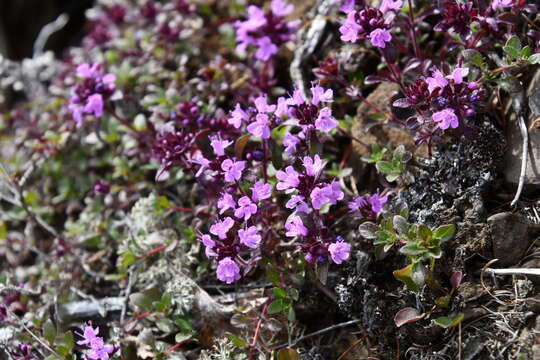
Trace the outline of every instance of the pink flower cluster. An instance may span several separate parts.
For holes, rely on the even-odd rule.
[[[297,21],[286,22],[285,17],[292,12],[294,8],[292,4],[287,4],[285,0],[272,0],[270,11],[265,12],[264,10],[254,5],[248,6],[248,18],[244,21],[237,21],[234,25],[236,29],[236,38],[239,43],[237,49],[244,52],[250,45],[257,49],[255,56],[258,60],[267,61],[278,52],[279,46],[286,42],[294,39],[296,30],[298,25]]]
[[[322,104],[333,103],[333,90],[325,89],[318,85],[313,85],[311,89],[312,98],[309,102],[297,88],[289,98],[279,97],[276,104],[268,104],[267,95],[261,95],[254,100],[254,107],[244,111],[238,103],[228,119],[228,123],[236,128],[241,128],[243,123],[247,123],[247,131],[252,135],[266,140],[270,138],[272,129],[281,124],[286,120],[288,125],[293,125],[301,130],[295,135],[287,133],[284,138],[285,153],[290,155],[297,151],[299,145],[305,143],[308,138],[317,136],[316,131],[327,133],[338,126],[337,120],[333,117],[331,108]]]
[[[283,191],[290,196],[285,207],[293,211],[285,224],[286,236],[296,238],[301,243],[300,250],[306,254],[306,260],[311,263],[320,262],[325,262],[329,255],[332,260],[338,264],[347,259],[349,255],[350,246],[337,240],[329,235],[327,226],[320,211],[326,206],[335,205],[344,198],[344,194],[339,183],[335,180],[328,182],[322,181],[324,164],[318,154],[313,157],[305,156],[301,159],[302,169],[297,170],[294,166],[290,165],[276,173],[276,177],[279,181],[276,186],[277,190]],[[338,242],[343,244],[336,246],[331,246]],[[305,225],[309,222],[309,228]]]
[[[465,79],[469,73],[469,68],[456,67],[451,74],[445,76],[440,70],[436,69],[432,70],[431,76],[418,80],[407,88],[406,97],[395,101],[393,106],[402,107],[414,107],[417,111],[417,116],[420,121],[433,124],[437,128],[443,130],[460,128],[459,127],[464,124],[466,118],[476,114],[475,108],[480,106],[481,99],[484,99],[484,89],[479,86],[477,82],[472,81],[468,83]]]
[[[112,74],[103,74],[102,68],[100,64],[93,64],[83,63],[77,67],[77,76],[81,78],[82,82],[75,87],[70,101],[69,108],[78,127],[82,125],[84,115],[94,115],[97,117],[102,117],[104,110],[105,102],[112,95],[115,90],[115,83],[116,77]]]
[[[365,7],[359,11],[355,10],[355,6],[354,1],[350,1],[341,8],[347,15],[345,23],[339,29],[341,36],[341,40],[354,43],[360,39],[369,39],[374,47],[386,48],[387,43],[391,42],[392,38],[390,31],[390,24],[395,16],[395,12],[400,10],[403,3],[401,0],[383,0],[380,5],[379,9]]]
[[[206,157],[198,150],[190,161],[201,166],[195,175],[200,178],[207,176],[215,182],[221,181],[221,193],[217,201],[218,217],[209,228],[209,233],[199,235],[199,241],[204,245],[206,256],[217,261],[217,278],[229,284],[239,279],[243,268],[249,268],[260,256],[261,248],[267,238],[274,235],[269,232],[262,233],[261,229],[268,224],[267,214],[272,211],[279,217],[285,213],[279,209],[272,195],[273,185],[263,165],[268,161],[267,148],[274,128],[284,123],[299,130],[295,136],[289,132],[284,136],[283,145],[291,163],[275,173],[276,189],[289,195],[284,208],[294,211],[284,223],[286,237],[298,238],[300,250],[304,252],[309,262],[323,262],[330,258],[336,263],[340,263],[348,258],[350,246],[330,235],[321,211],[343,199],[344,194],[338,181],[323,181],[324,164],[319,155],[308,156],[308,139],[320,136],[316,133],[327,133],[339,125],[332,115],[331,108],[324,105],[333,102],[333,91],[314,84],[311,89],[311,99],[307,100],[298,89],[291,96],[278,98],[276,104],[269,103],[266,94],[253,99],[253,106],[245,110],[238,104],[228,117],[228,124],[235,129],[246,131],[254,137],[262,140],[262,150],[255,149],[241,160],[228,154],[228,150],[233,140],[223,139],[219,134],[208,137],[215,156],[212,160]],[[309,229],[304,223],[304,217],[312,223]],[[294,164],[300,161],[302,168],[298,171]]]
[[[355,197],[348,205],[351,212],[359,211],[364,217],[371,218],[376,218],[379,214],[383,212],[383,206],[387,203],[388,199],[388,195],[382,196],[377,192],[371,195],[367,194],[360,196]]]
[[[76,334],[84,339],[76,342],[79,345],[84,345],[88,347],[91,351],[87,355],[88,358],[94,360],[108,360],[110,357],[117,349],[115,346],[109,344],[105,344],[103,338],[98,336],[99,332],[99,327],[93,328],[90,321],[84,328],[82,334]]]

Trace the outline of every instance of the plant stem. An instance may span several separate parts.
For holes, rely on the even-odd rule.
[[[413,41],[414,48],[415,54],[417,58],[422,59],[422,54],[417,42],[417,36],[415,26],[415,22],[413,8],[412,1],[408,0],[409,11],[408,13],[411,24],[411,33]]]

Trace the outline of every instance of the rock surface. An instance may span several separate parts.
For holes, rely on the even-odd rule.
[[[527,90],[526,96],[528,100],[529,110],[530,108],[528,123],[531,127],[529,130],[529,155],[528,164],[525,175],[525,190],[536,190],[540,189],[540,132],[536,120],[540,119],[540,70],[537,70]],[[504,173],[506,181],[512,185],[517,186],[519,179],[521,169],[522,147],[522,138],[515,116],[511,116],[507,135],[508,149],[505,158],[505,166]]]
[[[490,216],[487,220],[492,240],[493,256],[499,260],[498,265],[503,266],[510,266],[518,263],[530,244],[529,243],[528,231],[529,225],[527,221],[523,216],[509,212],[505,212]]]

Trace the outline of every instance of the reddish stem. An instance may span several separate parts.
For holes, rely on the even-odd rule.
[[[139,256],[140,259],[153,255],[162,251],[166,249],[169,245],[168,243],[167,245],[163,245],[157,248],[150,250],[143,255]]]
[[[255,347],[257,344],[260,332],[262,326],[262,322],[268,308],[269,304],[268,300],[264,306],[258,321],[253,340],[250,346],[251,348],[250,350],[249,359],[252,359],[252,351]]]

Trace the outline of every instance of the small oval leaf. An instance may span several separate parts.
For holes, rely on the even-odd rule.
[[[394,321],[397,327],[401,327],[403,325],[421,320],[425,317],[425,313],[421,313],[416,309],[411,307],[407,307],[397,312],[394,318]]]

